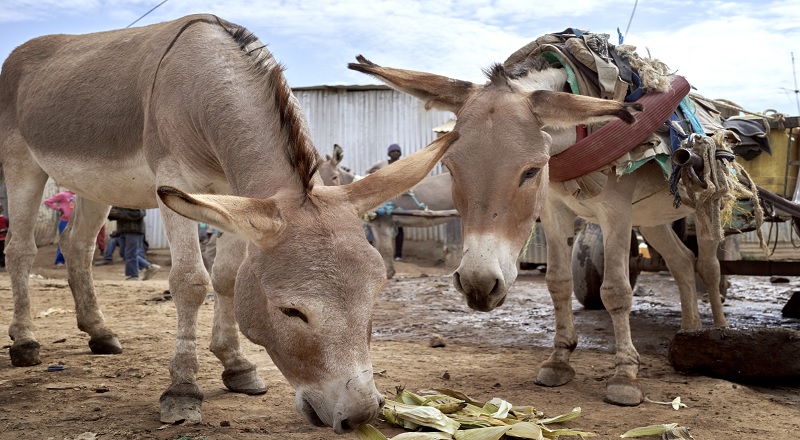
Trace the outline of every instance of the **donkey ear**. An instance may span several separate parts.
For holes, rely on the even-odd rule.
[[[471,82],[454,79],[443,76],[422,72],[382,67],[366,59],[361,54],[356,57],[358,63],[349,63],[347,68],[370,75],[384,82],[392,88],[418,98],[425,103],[425,108],[429,110],[433,108],[457,113],[472,92],[479,87]]]
[[[160,186],[157,190],[158,195],[166,206],[183,216],[199,222],[214,225],[223,231],[235,234],[259,244],[264,244],[281,230],[283,224],[279,209],[274,201],[270,199],[258,199],[224,195],[189,194],[169,186]]]
[[[337,144],[334,144],[333,149],[333,155],[332,159],[335,161],[333,165],[338,165],[342,160],[344,156],[343,150],[341,146]]]
[[[434,141],[426,147],[406,157],[355,182],[339,187],[346,192],[347,197],[356,208],[360,214],[370,211],[384,202],[406,191],[421,181],[438,162],[449,147],[458,137],[458,132],[451,132]]]
[[[621,103],[613,100],[609,100],[546,90],[538,90],[531,93],[528,98],[530,103],[532,112],[539,118],[543,126],[555,128],[565,128],[574,126],[578,124],[587,124],[607,121],[618,118],[629,124],[633,124],[635,120],[633,113],[643,110],[643,105],[636,103]]]

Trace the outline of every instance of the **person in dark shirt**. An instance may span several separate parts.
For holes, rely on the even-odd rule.
[[[144,218],[146,211],[142,209],[130,209],[118,207],[112,207],[108,217],[111,220],[117,220],[117,238],[119,246],[122,250],[125,260],[125,274],[127,280],[139,280],[139,274],[140,270],[144,269],[144,274],[142,279],[147,280],[151,278],[162,268],[158,265],[149,263],[145,258],[145,227]]]

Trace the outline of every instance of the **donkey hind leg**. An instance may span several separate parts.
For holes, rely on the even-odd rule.
[[[170,364],[171,384],[160,396],[160,420],[165,423],[174,423],[182,421],[200,421],[202,418],[200,409],[203,398],[203,394],[196,383],[198,364],[196,344],[196,332],[199,309],[209,290],[210,280],[202,261],[196,222],[181,216],[168,208],[159,200],[160,211],[164,222],[171,249],[172,268],[169,275],[169,287],[176,307],[177,325],[175,349]]]
[[[246,242],[232,234],[228,233],[219,237],[218,242],[217,255],[214,261],[212,272],[212,284],[217,297],[214,306],[214,321],[210,349],[222,363],[224,367],[222,378],[226,387],[232,391],[253,395],[262,394],[267,391],[266,385],[256,371],[256,366],[247,359],[241,351],[238,336],[238,328],[235,317],[234,308],[234,287],[236,274],[246,251]]]
[[[698,329],[702,327],[699,314],[694,275],[695,269],[695,256],[679,239],[669,224],[657,225],[659,226],[642,227],[638,228],[642,235],[653,248],[662,255],[670,272],[675,280],[679,291],[681,304],[681,328],[685,330]],[[719,282],[717,281],[717,293],[718,289]]]
[[[9,227],[8,241],[5,248],[7,267],[11,280],[14,310],[8,334],[13,341],[10,351],[12,365],[19,367],[36,365],[41,363],[39,352],[40,345],[35,338],[30,307],[29,286],[29,277],[37,251],[34,233],[37,213],[41,205],[44,187],[48,177],[28,155],[28,160],[14,160],[7,157],[3,165],[8,192],[8,209],[12,217]]]
[[[721,327],[727,327],[728,325],[723,309],[721,293],[720,292],[720,281],[721,275],[719,261],[717,254],[718,244],[712,240],[707,240],[698,235],[698,256],[696,264],[696,269],[708,291],[708,296],[712,311],[714,326]]]
[[[562,204],[550,197],[545,204],[540,218],[547,242],[547,255],[548,269],[546,273],[546,282],[554,306],[555,324],[554,349],[547,361],[541,365],[535,382],[540,385],[549,386],[559,386],[570,382],[576,373],[569,363],[571,354],[577,346],[577,335],[574,325],[572,309],[572,298],[573,284],[570,263],[574,230],[573,226],[575,214]]]

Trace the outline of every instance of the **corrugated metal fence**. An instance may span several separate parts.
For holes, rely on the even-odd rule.
[[[399,144],[405,156],[425,147],[438,136],[432,129],[455,117],[451,112],[435,110],[426,111],[419,100],[384,86],[321,86],[292,89],[308,119],[313,141],[322,156],[332,154],[334,144],[338,144],[344,149],[344,158],[341,164],[360,176],[375,163],[387,159],[387,147],[393,143]],[[405,228],[405,240],[429,240],[444,241],[445,225],[432,228]],[[437,165],[432,174],[440,173],[441,169]]]

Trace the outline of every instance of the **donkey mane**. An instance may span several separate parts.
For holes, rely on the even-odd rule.
[[[487,68],[483,68],[483,72],[491,84],[497,87],[503,86],[507,86],[510,78],[508,73],[503,65],[499,63],[495,63]]]
[[[512,81],[522,78],[534,72],[539,72],[553,67],[545,60],[539,57],[531,57],[511,66],[506,66],[500,63],[495,63],[488,68],[484,69],[483,73],[489,80],[493,84],[497,86],[505,85]]]
[[[229,33],[245,55],[253,59],[255,71],[267,75],[268,82],[273,89],[275,102],[279,115],[280,125],[289,140],[284,150],[287,158],[292,167],[297,171],[301,179],[303,186],[307,193],[314,187],[312,178],[319,166],[320,156],[311,144],[302,116],[301,111],[292,99],[291,90],[283,74],[284,67],[275,61],[270,52],[266,49],[267,45],[260,42],[257,36],[243,26],[236,25],[231,23],[229,27],[224,25],[219,18],[215,17],[220,25]],[[255,43],[257,47],[250,47]]]
[[[283,74],[283,68],[254,34],[244,27],[223,20],[216,16],[213,16],[217,24],[231,36],[245,56],[249,57],[253,62],[254,72],[265,75],[268,83],[274,90],[274,99],[279,115],[280,125],[289,140],[284,149],[288,162],[298,173],[305,192],[309,193],[313,187],[312,177],[316,172],[319,165],[319,154],[310,143],[300,110],[291,98],[292,94]],[[156,71],[152,87],[155,88],[155,78],[163,60],[185,30],[192,25],[199,22],[210,22],[204,19],[196,19],[185,24],[175,36],[163,54]],[[257,47],[249,47],[255,43]]]

